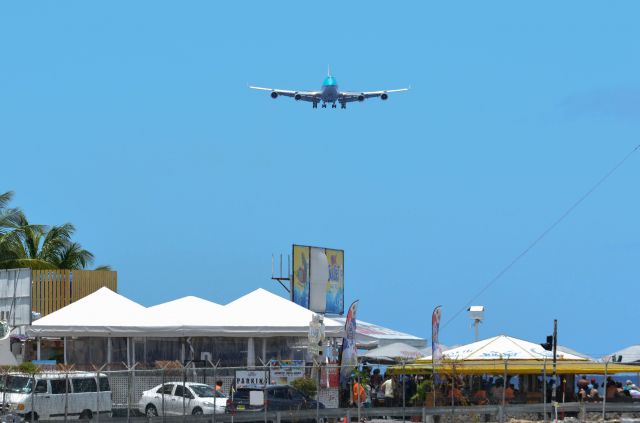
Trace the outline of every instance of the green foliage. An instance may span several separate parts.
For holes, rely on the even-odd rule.
[[[416,392],[410,399],[416,406],[421,405],[425,401],[426,395],[432,391],[432,379],[425,379],[419,383],[416,388]]]
[[[305,377],[303,378],[298,378],[291,382],[291,385],[309,397],[315,397],[317,390],[317,386],[314,380],[310,378]]]
[[[0,269],[26,267],[34,269],[85,269],[95,260],[92,253],[82,248],[80,244],[71,240],[76,228],[69,222],[59,226],[50,226],[30,223],[22,209],[7,207],[13,196],[12,191],[0,195]],[[100,270],[111,270],[106,266],[101,266]]]
[[[31,362],[22,362],[17,368],[19,372],[32,375],[36,374],[40,372],[40,370],[38,366]]]

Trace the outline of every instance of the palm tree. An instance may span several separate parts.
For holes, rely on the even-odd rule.
[[[70,223],[50,227],[43,225],[31,224],[24,213],[18,209],[9,209],[7,206],[12,197],[12,193],[8,192],[0,196],[0,268],[28,267],[34,269],[84,269],[93,262],[94,258],[92,253],[82,248],[80,244],[72,241],[71,237],[75,231],[75,227]],[[107,266],[101,266],[96,270],[112,270]]]

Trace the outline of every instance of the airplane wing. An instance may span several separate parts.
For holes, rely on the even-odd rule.
[[[388,100],[388,93],[393,93],[404,92],[409,90],[409,88],[401,88],[403,89],[383,90],[379,91],[357,92],[340,92],[340,96],[342,101],[346,102],[363,101],[366,99],[374,97],[379,97],[383,100]]]
[[[299,100],[311,102],[319,102],[320,98],[321,92],[317,91],[302,91],[286,90],[270,88],[251,86],[249,88],[262,91],[267,91],[271,93],[271,97],[275,99],[280,95],[288,97],[292,97],[296,100]]]

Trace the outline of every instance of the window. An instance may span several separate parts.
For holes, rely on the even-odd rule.
[[[271,395],[274,399],[288,399],[288,392],[287,388],[276,388],[272,390]]]
[[[176,389],[174,395],[175,396],[180,397],[184,396],[186,398],[193,398],[193,395],[187,387],[183,387],[183,385],[176,385]]]
[[[162,386],[157,390],[157,393],[165,395],[171,395],[173,390],[173,384],[166,384]]]
[[[72,378],[73,391],[76,393],[97,392],[97,387],[96,382],[94,378]]]
[[[99,387],[101,392],[109,391],[111,390],[110,388],[109,379],[106,377],[100,377],[99,382],[100,382]]]
[[[35,393],[47,393],[47,381],[45,380],[38,380],[36,384]]]
[[[303,394],[299,391],[295,389],[291,388],[289,389],[290,397],[293,400],[304,400],[305,398]]]
[[[52,379],[50,380],[51,386],[51,393],[54,394],[65,394],[65,392],[71,392],[71,389],[66,379]]]

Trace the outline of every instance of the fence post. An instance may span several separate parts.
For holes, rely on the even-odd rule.
[[[602,406],[602,419],[605,423],[606,411],[607,387],[607,386],[608,364],[611,357],[609,357],[605,360],[604,379],[604,383],[603,381],[604,388],[604,392]]]
[[[162,419],[163,423],[166,421],[165,402],[165,395],[166,373],[166,369],[169,363],[165,363],[162,368],[161,371],[162,385]]]
[[[184,423],[186,419],[186,397],[185,395],[187,391],[186,390],[186,367],[183,363],[182,367],[183,373],[182,384],[183,388],[182,401],[182,422]]]
[[[544,423],[548,422],[547,421],[547,387],[546,360],[546,355],[544,356],[543,367],[543,419]]]
[[[131,422],[130,421],[131,397],[132,375],[132,371],[134,370],[138,363],[135,363],[131,366],[125,363],[124,362],[123,364],[127,370],[127,423]]]
[[[316,423],[320,423],[319,416],[320,391],[321,379],[321,367],[319,363],[314,359],[314,366],[317,366],[317,380],[316,401]]]
[[[96,389],[97,393],[96,404],[96,422],[99,423],[100,419],[100,372],[105,368],[107,364],[102,365],[99,369],[94,366],[93,366],[96,371],[96,381],[97,385]]]
[[[67,422],[68,420],[68,399],[69,379],[69,370],[65,364],[65,394],[64,415],[64,421]]]
[[[35,403],[36,385],[35,372],[32,376],[32,385],[31,406],[31,417],[29,420],[33,422],[35,421]],[[3,411],[4,413],[5,409],[3,406]]]
[[[403,423],[406,421],[406,409],[405,411],[406,405],[406,383],[405,366],[405,362],[403,359],[402,364],[403,369],[402,372],[402,411]]]

